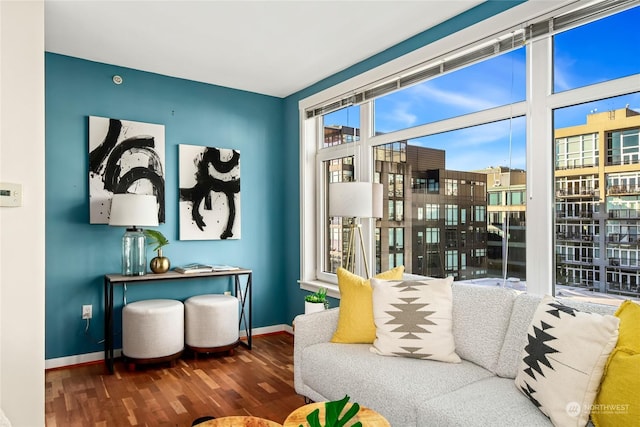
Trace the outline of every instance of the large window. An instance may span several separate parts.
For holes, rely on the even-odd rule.
[[[620,96],[600,98],[596,96],[578,104],[554,109],[555,187],[555,254],[556,284],[572,289],[593,291],[604,294],[639,297],[640,269],[637,262],[640,249],[637,239],[637,230],[640,223],[640,188],[638,179],[640,175],[640,94],[638,84],[629,86],[630,93]],[[635,50],[640,38],[639,34],[620,25],[640,18],[639,7],[567,31],[554,37],[555,91],[562,91],[639,73],[640,60],[629,56],[627,48]],[[598,34],[603,36],[586,50],[574,41],[589,34]],[[606,41],[619,35],[624,38],[613,44]],[[597,67],[598,73],[585,72],[585,67]]]
[[[382,218],[361,218],[365,255],[376,262],[374,274],[402,264],[408,273],[496,284],[495,278],[539,294],[554,293],[556,285],[570,288],[571,292],[591,291],[637,297],[640,280],[638,233],[640,222],[640,57],[630,54],[640,42],[634,23],[640,21],[640,7],[623,9],[610,1],[586,6],[566,6],[554,12],[523,12],[523,31],[510,20],[493,17],[483,28],[489,38],[475,41],[461,36],[436,42],[408,55],[403,65],[385,64],[373,79],[364,74],[303,101],[303,177],[302,282],[335,283],[334,271],[344,246],[346,219],[326,218],[328,182],[343,180],[378,182],[384,186]],[[333,112],[318,114],[324,101],[328,105],[350,105]],[[461,34],[475,37],[483,32],[462,30]],[[530,10],[542,5],[526,2]]]

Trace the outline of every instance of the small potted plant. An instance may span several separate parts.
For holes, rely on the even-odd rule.
[[[170,267],[170,262],[167,257],[163,256],[162,248],[170,243],[168,240],[160,231],[144,229],[144,233],[148,241],[148,246],[156,246],[152,249],[157,252],[157,256],[152,259],[150,263],[150,268],[153,273],[166,273]]]
[[[329,307],[329,302],[326,296],[327,288],[319,288],[318,291],[305,297],[305,314],[312,313],[324,310]]]

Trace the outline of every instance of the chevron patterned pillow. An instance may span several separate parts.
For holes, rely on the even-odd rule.
[[[586,425],[602,377],[605,364],[618,339],[619,319],[610,315],[582,312],[565,305],[549,296],[545,296],[537,307],[528,330],[528,343],[523,350],[521,363],[515,381],[516,386],[557,426],[570,426],[581,427]]]

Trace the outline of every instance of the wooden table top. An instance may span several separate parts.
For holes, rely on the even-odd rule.
[[[300,425],[307,426],[308,424],[306,419],[307,415],[317,408],[321,409],[319,416],[321,422],[324,422],[325,412],[325,402],[317,402],[303,406],[292,412],[283,423],[283,427],[299,427]],[[348,421],[347,426],[351,426],[355,422],[360,421],[364,427],[390,427],[389,422],[381,415],[375,411],[366,407],[360,406],[360,409],[355,417]],[[345,412],[352,404],[348,403]]]
[[[250,416],[229,416],[206,421],[197,425],[197,427],[282,427],[282,425],[273,421],[261,418]]]

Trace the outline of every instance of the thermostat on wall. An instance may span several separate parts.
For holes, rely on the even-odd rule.
[[[13,183],[0,183],[0,206],[9,207],[14,207],[21,206],[22,198],[22,185]]]

